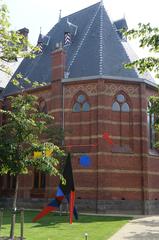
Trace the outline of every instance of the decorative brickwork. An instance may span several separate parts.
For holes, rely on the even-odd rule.
[[[126,84],[120,84],[116,83],[115,85],[114,83],[112,84],[104,82],[106,83],[102,85],[102,87],[101,92],[109,96],[113,96],[117,94],[117,92],[122,91],[124,91],[128,96],[133,97],[139,97],[139,86],[135,86],[128,84],[130,85]]]
[[[85,92],[88,96],[96,96],[97,94],[97,83],[93,83],[89,84],[81,84],[73,85],[69,86],[71,85],[66,85],[64,88],[64,92],[66,99],[67,97],[71,98],[79,92],[81,91]]]

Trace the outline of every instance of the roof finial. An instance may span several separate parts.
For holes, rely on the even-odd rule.
[[[40,25],[40,35],[42,32],[42,27]]]
[[[43,37],[41,33],[42,32],[42,28],[40,26],[40,31],[37,44],[39,45],[40,44],[43,42]]]
[[[103,1],[104,0],[101,0],[101,6],[104,4]]]
[[[62,10],[60,8],[59,13],[59,23],[61,20],[61,14]]]

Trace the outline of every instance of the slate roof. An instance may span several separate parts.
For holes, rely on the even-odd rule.
[[[91,6],[68,16],[62,18],[48,33],[44,41],[42,53],[38,55],[35,59],[24,59],[15,73],[13,77],[19,72],[23,74],[23,76],[35,81],[50,83],[52,78],[52,60],[51,53],[55,48],[57,43],[61,42],[64,44],[64,33],[70,31],[72,35],[72,41],[70,45],[65,46],[67,54],[66,71],[69,75],[66,77],[73,78],[84,77],[101,75],[110,76],[133,78],[139,79],[140,77],[136,70],[130,69],[132,70],[125,69],[123,65],[125,63],[130,62],[132,52],[127,50],[118,34],[118,26],[120,27],[120,22],[116,23],[116,27],[111,21],[102,3],[99,2]],[[10,81],[3,94],[7,95],[11,94],[17,90]],[[40,42],[42,39],[40,35]],[[77,33],[75,30],[76,27]]]
[[[124,38],[122,33],[121,30],[123,29],[127,30],[128,28],[127,23],[125,18],[121,18],[123,19],[120,19],[114,22],[116,29],[117,27],[117,32],[119,36],[122,40],[126,40],[126,38]]]
[[[121,18],[123,19],[116,20],[114,23],[115,25],[118,30],[123,29],[123,28],[128,29],[127,23],[125,18]]]

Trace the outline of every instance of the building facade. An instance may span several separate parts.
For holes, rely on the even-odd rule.
[[[135,59],[135,55],[126,40],[121,34],[120,29],[127,26],[125,19],[112,23],[101,2],[61,19],[46,36],[39,35],[38,43],[42,50],[34,60],[24,59],[13,77],[20,72],[26,77],[34,81],[45,82],[46,86],[33,89],[25,86],[28,93],[32,93],[39,97],[40,107],[55,117],[55,122],[63,128],[65,133],[65,145],[72,154],[72,161],[76,193],[76,201],[78,209],[82,211],[89,211],[101,213],[139,213],[149,214],[159,212],[159,154],[153,146],[155,135],[153,126],[154,116],[147,114],[148,97],[158,94],[156,85],[148,74],[141,77],[135,69],[128,70],[124,68],[123,64]],[[56,178],[42,174],[31,169],[28,175],[20,176],[19,199],[19,204],[31,207],[41,207],[48,202],[49,197],[53,197],[58,182]],[[2,176],[0,180],[0,188],[1,202],[9,203],[14,189],[14,177]],[[17,93],[17,89],[10,82],[2,93],[3,101],[9,95]],[[89,156],[89,164],[81,164],[81,156]],[[104,139],[103,134],[108,134],[112,140],[112,144]]]

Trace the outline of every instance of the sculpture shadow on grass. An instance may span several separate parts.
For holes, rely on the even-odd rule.
[[[51,213],[48,214],[38,221],[33,223],[32,220],[38,213],[38,211],[26,211],[28,210],[24,211],[24,224],[26,223],[30,223],[32,224],[32,228],[41,227],[51,227],[56,226],[56,228],[58,224],[64,223],[69,224],[69,214],[65,213],[60,214],[59,212],[55,212]],[[74,219],[73,222],[76,223],[82,223],[101,222],[109,222],[129,220],[133,219],[130,217],[126,217],[108,216],[90,215],[87,215],[79,214],[79,219],[77,220]],[[7,225],[10,224],[11,216],[11,214],[7,211],[8,212],[4,212],[2,229],[5,228],[6,223]],[[19,214],[17,214],[16,221],[18,223],[20,222],[20,218]]]

